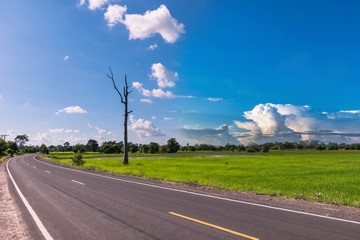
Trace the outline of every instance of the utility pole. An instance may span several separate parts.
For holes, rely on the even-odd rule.
[[[3,134],[5,135],[1,135],[1,136],[4,140],[6,143],[6,136],[10,136],[7,134]]]

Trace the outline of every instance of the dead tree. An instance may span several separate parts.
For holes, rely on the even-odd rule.
[[[129,87],[127,81],[127,77],[125,74],[125,85],[123,88],[123,94],[121,94],[116,85],[114,80],[113,73],[110,66],[109,67],[109,68],[111,76],[108,74],[107,73],[107,77],[111,79],[113,83],[113,85],[115,89],[119,95],[121,99],[121,104],[122,102],[125,106],[124,123],[124,156],[123,165],[127,165],[129,164],[128,159],[128,136],[127,131],[128,123],[127,125],[128,120],[128,116],[132,111],[128,111],[128,96],[132,91],[129,92],[128,89]]]

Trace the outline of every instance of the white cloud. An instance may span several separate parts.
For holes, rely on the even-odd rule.
[[[57,128],[53,129],[49,129],[47,130],[51,133],[60,133],[64,131],[64,129],[62,128]]]
[[[169,117],[168,117],[163,117],[165,118],[163,119],[168,121],[173,119]]]
[[[89,123],[88,122],[88,127],[91,128],[93,128],[91,124]]]
[[[316,113],[310,113],[310,106],[297,106],[289,104],[274,104],[269,103],[256,105],[253,110],[244,112],[244,117],[250,122],[233,121],[237,127],[247,131],[237,133],[239,141],[245,144],[251,142],[263,143],[263,142],[311,140],[318,140],[328,142],[351,142],[360,140],[360,128],[358,124],[360,117],[360,111],[356,110],[345,111],[341,111],[329,114],[328,112]],[[327,118],[323,118],[325,114]]]
[[[108,22],[107,26],[108,25],[111,28],[117,24],[117,23],[121,23],[123,21],[123,17],[127,10],[126,4],[125,6],[121,6],[116,4],[114,5],[109,5],[106,12],[105,11],[104,17]]]
[[[251,130],[255,129],[257,125],[255,124],[257,123],[251,122],[243,122],[237,121],[235,120],[234,122],[238,128],[249,130]]]
[[[324,112],[322,113],[327,116],[328,119],[352,119],[359,118],[360,116],[360,110],[341,110],[339,111],[334,113],[330,113]]]
[[[138,136],[142,138],[146,137],[163,136],[165,135],[157,128],[153,125],[153,123],[147,120],[141,119],[142,118],[137,119],[132,115],[130,115],[130,123],[131,121],[130,129],[134,131]]]
[[[156,118],[156,116],[152,116],[152,119],[155,120]]]
[[[88,112],[87,111],[83,109],[79,106],[71,106],[69,107],[68,107],[61,109],[56,112],[56,114],[59,114],[63,112],[70,114],[77,113],[83,114]]]
[[[149,76],[157,80],[157,83],[160,88],[173,87],[175,86],[175,81],[179,80],[178,79],[178,74],[177,72],[173,72],[160,63],[154,63],[152,66],[151,71],[152,69],[152,74]]]
[[[191,142],[191,144],[195,144],[197,143],[199,144],[204,143],[216,145],[225,145],[229,142],[233,144],[238,144],[238,142],[229,132],[229,127],[225,124],[224,124],[217,128],[208,128],[198,129],[198,124],[194,125],[196,126],[191,126],[185,125],[183,129],[181,129],[181,133],[184,138],[185,138],[185,142]]]
[[[172,17],[169,11],[165,5],[161,5],[158,9],[152,11],[148,10],[143,15],[139,14],[126,14],[125,18],[122,22],[126,27],[129,31],[129,39],[143,39],[148,38],[152,36],[158,32],[167,43],[173,43],[177,41],[181,34],[185,32],[184,30],[184,26],[182,23],[178,23],[177,20]]]
[[[153,50],[157,48],[158,46],[156,43],[152,45],[150,45],[147,49],[149,50]]]
[[[66,61],[70,58],[69,57],[68,55],[64,57],[64,61]]]
[[[133,87],[139,90],[140,93],[144,96],[150,97],[165,98],[175,98],[175,97],[171,91],[164,91],[161,89],[154,89],[150,91],[150,90],[143,88],[143,86],[141,83],[137,82],[133,82]]]
[[[4,99],[3,98],[2,94],[1,96],[0,94],[0,100]]]
[[[79,0],[77,5],[80,6],[84,5],[85,4],[85,0]]]
[[[89,0],[89,4],[88,8],[91,10],[95,10],[102,7],[104,5],[108,3],[110,1],[108,0]]]
[[[214,102],[221,101],[224,99],[222,98],[207,98],[207,100]]]
[[[68,129],[64,131],[66,132],[64,133],[79,133],[80,131],[81,130],[76,130]]]
[[[149,99],[140,99],[141,102],[154,103]]]
[[[98,134],[106,133],[107,131],[96,126],[95,127],[96,131],[97,129]]]

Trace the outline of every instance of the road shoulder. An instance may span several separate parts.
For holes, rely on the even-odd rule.
[[[10,180],[6,171],[6,162],[9,160],[4,160],[0,165],[0,226],[0,239],[25,239],[23,240],[31,239],[29,230],[22,216],[21,211],[17,204],[15,200],[10,193],[9,184],[11,184]]]

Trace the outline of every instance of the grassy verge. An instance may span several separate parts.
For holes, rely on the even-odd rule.
[[[278,151],[259,156],[227,157],[204,157],[200,158],[190,157],[157,158],[141,159],[131,159],[129,166],[122,166],[122,159],[88,159],[83,167],[113,173],[130,175],[207,186],[224,190],[241,191],[249,191],[274,196],[282,196],[305,200],[360,207],[360,151]],[[57,162],[70,165],[70,160],[62,159],[56,159]]]
[[[191,156],[198,155],[258,155],[262,153],[252,153],[240,152],[218,151],[198,151],[194,152],[186,151],[181,151],[179,152],[170,154],[168,153],[147,154],[141,153],[129,153],[130,158],[131,157],[152,157],[156,156],[177,157]],[[87,153],[83,153],[83,158],[98,158],[115,157],[119,157],[119,158],[123,157],[123,154],[107,154],[96,152],[85,152]],[[69,158],[75,154],[72,152],[50,152],[50,157],[54,159],[71,159]]]
[[[2,162],[7,158],[9,157],[5,156],[2,156],[4,157],[0,157],[0,164]]]

